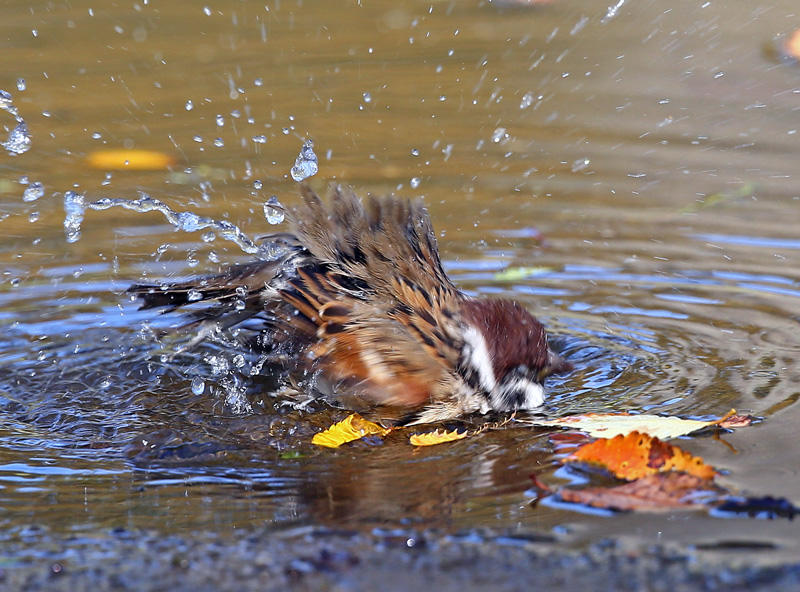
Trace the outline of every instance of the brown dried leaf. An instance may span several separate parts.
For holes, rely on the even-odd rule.
[[[676,471],[683,471],[704,479],[713,479],[715,472],[713,468],[705,464],[701,458],[693,456],[678,447],[635,431],[624,436],[619,435],[609,439],[602,438],[583,446],[567,458],[564,462],[583,462],[603,466],[618,478],[631,481],[657,472]]]
[[[378,435],[383,436],[389,433],[391,429],[386,428],[365,419],[358,414],[352,414],[343,420],[331,426],[327,429],[314,435],[311,443],[321,446],[332,448],[336,448],[345,443],[357,440],[369,435]]]
[[[577,490],[563,488],[558,493],[563,501],[583,504],[598,508],[618,510],[657,511],[665,511],[681,507],[688,508],[701,506],[717,502],[726,495],[726,491],[703,478],[682,472],[670,472],[650,475],[623,485],[610,488],[595,487]]]
[[[437,429],[436,431],[420,434],[415,434],[410,437],[410,443],[415,446],[429,446],[457,440],[467,437],[468,431],[460,432],[457,430],[453,430],[449,432]]]
[[[750,426],[755,419],[753,416],[749,415],[730,414],[722,418],[721,418],[717,424],[719,427],[727,429],[732,429]]]

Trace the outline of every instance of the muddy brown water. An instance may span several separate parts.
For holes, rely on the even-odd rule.
[[[737,408],[764,421],[723,438],[689,438],[681,444],[725,472],[720,482],[749,495],[776,495],[800,502],[800,464],[797,451],[800,291],[800,183],[797,171],[800,118],[800,67],[775,59],[774,36],[800,24],[795,2],[685,2],[670,7],[655,1],[554,2],[537,6],[505,7],[481,1],[327,2],[320,1],[119,3],[13,1],[3,8],[3,84],[31,128],[32,150],[22,155],[0,154],[0,496],[2,540],[22,540],[32,527],[63,535],[145,527],[169,534],[314,524],[355,529],[426,527],[447,531],[491,527],[513,533],[542,533],[576,547],[608,535],[682,544],[772,547],[764,559],[797,556],[799,536],[795,522],[727,518],[700,512],[613,516],[550,503],[532,504],[531,472],[554,485],[581,479],[556,467],[549,433],[525,427],[494,431],[462,442],[416,451],[401,438],[363,442],[335,451],[314,448],[309,438],[337,415],[324,409],[315,415],[276,405],[269,375],[254,379],[214,374],[214,360],[235,363],[234,355],[209,346],[169,362],[143,328],[165,320],[137,310],[123,292],[132,281],[215,271],[247,257],[232,243],[174,231],[160,216],[113,209],[87,212],[80,241],[65,241],[63,192],[132,199],[142,190],[175,208],[234,222],[253,237],[269,231],[262,205],[272,194],[289,203],[297,191],[288,174],[304,138],[312,138],[321,164],[316,187],[336,180],[366,191],[422,196],[430,209],[450,274],[469,293],[515,297],[542,318],[578,370],[552,383],[547,414],[616,410],[706,418]],[[165,151],[179,163],[170,171],[101,171],[85,166],[90,151],[123,147]],[[45,196],[24,202],[25,179],[45,184]]]

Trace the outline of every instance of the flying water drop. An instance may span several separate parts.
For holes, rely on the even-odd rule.
[[[67,191],[64,196],[64,202],[65,218],[63,223],[66,234],[66,239],[68,243],[74,243],[78,241],[81,235],[81,224],[83,220],[85,210],[84,195],[71,191]]]
[[[318,159],[313,150],[313,141],[309,140],[304,143],[299,155],[296,160],[294,165],[291,170],[291,177],[297,182],[302,181],[314,175],[318,172]]]
[[[205,381],[199,377],[194,377],[191,382],[191,390],[193,394],[198,395],[202,395],[205,390]]]
[[[571,167],[571,172],[579,172],[585,170],[589,166],[590,162],[590,158],[581,158],[575,161],[574,161]]]
[[[27,124],[23,121],[19,121],[17,125],[10,133],[7,141],[2,143],[3,147],[11,154],[19,155],[28,151],[31,146],[31,140],[27,130]]]
[[[45,192],[44,185],[40,182],[31,182],[25,189],[23,193],[23,202],[31,202],[36,200],[44,196]]]
[[[269,224],[274,225],[280,224],[285,219],[285,211],[282,205],[279,201],[277,197],[272,195],[263,206],[265,216]]]

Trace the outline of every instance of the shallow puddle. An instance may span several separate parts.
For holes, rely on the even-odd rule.
[[[0,521],[5,539],[23,538],[32,525],[61,533],[119,527],[181,532],[314,524],[343,528],[432,527],[450,531],[483,527],[550,533],[577,545],[611,534],[713,546],[718,541],[763,540],[796,554],[797,528],[787,521],[730,520],[702,513],[610,516],[534,501],[531,472],[555,485],[581,478],[556,467],[548,431],[514,426],[455,443],[416,451],[403,437],[364,441],[333,451],[310,445],[311,436],[343,414],[326,408],[298,410],[279,403],[271,376],[250,377],[248,361],[211,344],[171,358],[176,344],[156,341],[153,329],[170,321],[131,302],[124,291],[133,282],[214,272],[249,256],[218,235],[176,232],[159,213],[140,214],[118,208],[85,212],[80,237],[65,235],[64,194],[136,200],[140,190],[178,210],[232,222],[253,238],[283,227],[267,223],[264,205],[273,194],[286,204],[298,197],[290,171],[305,139],[313,139],[321,170],[311,183],[345,182],[358,190],[422,196],[431,213],[449,273],[470,294],[513,296],[543,320],[577,371],[552,381],[546,413],[554,415],[611,410],[711,418],[734,408],[764,421],[723,438],[691,438],[680,444],[726,472],[721,482],[748,494],[800,498],[800,462],[791,443],[797,422],[800,280],[797,161],[800,67],[775,59],[773,34],[786,30],[796,12],[793,2],[702,4],[668,8],[657,2],[556,2],[510,7],[484,2],[281,2],[135,4],[98,8],[82,3],[9,2],[4,11],[6,77],[2,83],[28,124],[32,145],[25,154],[2,153],[0,220]],[[179,163],[168,171],[105,171],[86,166],[88,153],[114,148],[158,150]],[[9,132],[15,119],[0,111]]]

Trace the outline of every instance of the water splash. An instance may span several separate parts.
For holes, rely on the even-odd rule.
[[[269,244],[258,245],[237,226],[225,220],[216,220],[187,211],[183,212],[176,212],[165,203],[140,192],[140,198],[133,200],[118,198],[102,198],[92,202],[86,203],[83,195],[68,190],[63,198],[66,215],[64,222],[68,242],[73,243],[79,239],[81,234],[80,226],[86,209],[105,210],[114,207],[120,207],[142,213],[158,211],[178,230],[189,232],[211,229],[219,236],[236,244],[246,253],[256,255],[264,259],[270,259],[276,256],[274,246]]]
[[[66,191],[64,198],[64,202],[65,218],[63,223],[66,234],[66,239],[68,243],[75,243],[80,239],[81,233],[81,224],[83,220],[85,209],[84,195],[71,191]]]
[[[318,159],[313,150],[313,140],[308,140],[303,145],[294,165],[291,170],[291,175],[294,180],[298,182],[302,181],[314,175],[318,172]]]
[[[620,9],[624,4],[626,0],[619,0],[613,5],[608,7],[606,15],[601,19],[601,23],[605,24],[611,20],[616,16]]]
[[[6,111],[13,116],[17,124],[9,134],[7,141],[1,144],[11,155],[19,155],[28,151],[31,146],[31,140],[28,131],[27,124],[19,114],[17,107],[13,103],[13,98],[11,94],[4,90],[0,90],[0,110]]]
[[[23,202],[30,202],[35,201],[40,198],[44,196],[45,192],[44,185],[40,182],[31,182],[25,189],[23,193]]]
[[[285,219],[285,209],[279,201],[277,197],[273,195],[267,201],[264,205],[264,210],[265,216],[269,224],[274,225],[280,224]]]

